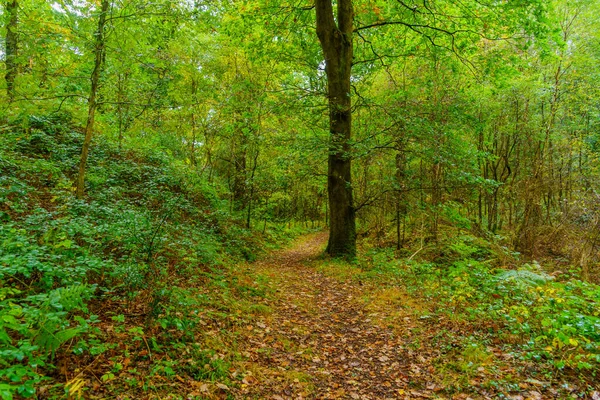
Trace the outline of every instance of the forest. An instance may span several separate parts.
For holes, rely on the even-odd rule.
[[[2,0],[0,10],[0,395],[1,399],[600,399],[600,1],[584,0]]]

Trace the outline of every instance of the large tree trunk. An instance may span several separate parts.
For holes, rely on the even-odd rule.
[[[18,23],[18,0],[8,0],[6,3],[6,9],[7,18],[5,44],[5,58],[6,70],[5,75],[7,95],[10,103],[14,98],[14,82],[18,73],[17,55],[18,51],[18,35],[17,31]]]
[[[326,62],[326,73],[328,81],[328,93],[330,128],[330,147],[328,161],[328,186],[330,217],[330,232],[328,245],[326,251],[333,256],[355,257],[356,252],[356,230],[351,178],[351,162],[349,141],[351,136],[351,114],[350,83],[353,52],[352,34],[353,30],[353,9],[351,0],[337,0],[337,18],[334,18],[332,0],[315,0],[317,33]]]
[[[95,53],[95,59],[94,68],[91,75],[91,88],[88,103],[88,114],[85,132],[85,136],[80,161],[78,175],[76,185],[76,198],[81,199],[84,193],[84,183],[86,164],[93,133],[96,109],[97,107],[96,97],[98,89],[100,73],[104,57],[103,54],[105,45],[104,38],[104,28],[106,20],[106,16],[109,6],[109,0],[102,0],[101,7],[101,12],[99,16],[96,37],[94,53]]]

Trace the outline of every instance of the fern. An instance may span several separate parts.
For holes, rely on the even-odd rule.
[[[67,328],[69,321],[66,315],[71,311],[85,308],[85,299],[90,295],[90,287],[86,285],[74,285],[69,287],[59,288],[54,290],[47,295],[47,299],[42,304],[40,308],[40,319],[38,320],[37,327],[33,334],[33,342],[42,350],[46,352],[50,352],[53,358],[55,352],[62,344],[83,332],[83,328]]]
[[[519,286],[536,286],[547,282],[554,279],[553,277],[549,275],[542,272],[533,272],[529,270],[521,269],[519,270],[511,270],[502,272],[496,276],[496,279],[501,282],[508,283],[513,283]]]
[[[50,352],[52,357],[54,357],[55,352],[61,345],[84,331],[80,328],[71,328],[58,331],[54,332],[48,330],[46,326],[42,326],[38,332],[38,334],[35,338],[34,343],[42,350],[46,352]]]
[[[67,312],[77,309],[83,309],[85,306],[85,300],[89,297],[91,289],[89,286],[80,284],[56,289],[50,292],[48,301],[51,306]]]

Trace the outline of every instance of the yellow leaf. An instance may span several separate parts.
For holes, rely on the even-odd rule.
[[[576,346],[578,345],[578,341],[576,339],[570,338],[569,339],[569,344],[574,345],[572,346]]]
[[[85,384],[85,382],[82,378],[78,378],[76,377],[70,381],[65,384],[65,388],[66,388],[69,395],[69,398],[79,398],[82,394],[82,390]]]

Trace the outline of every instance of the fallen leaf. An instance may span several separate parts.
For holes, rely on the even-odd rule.
[[[203,384],[199,387],[199,391],[202,392],[208,392],[209,389],[207,384]]]
[[[542,399],[542,395],[539,392],[535,391],[530,391],[529,394],[529,399],[534,400],[538,400]]]

